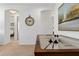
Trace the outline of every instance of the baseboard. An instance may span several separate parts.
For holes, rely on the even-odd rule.
[[[5,45],[9,43],[11,42],[9,41],[8,41],[3,44]]]
[[[4,45],[4,43],[2,42],[0,42],[0,45]]]
[[[33,43],[27,43],[19,42],[19,45],[36,45]]]
[[[11,41],[6,41],[8,42],[0,42],[0,45],[5,45],[9,43]]]

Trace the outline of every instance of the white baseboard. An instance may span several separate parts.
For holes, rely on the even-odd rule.
[[[0,45],[4,45],[4,43],[2,42],[0,42]]]
[[[18,42],[20,46],[21,45],[35,45],[35,43],[28,43],[22,42]],[[0,45],[5,45],[11,42],[9,41],[5,42],[0,42]]]
[[[5,45],[9,43],[11,41],[6,41],[8,42],[0,42],[0,45]]]
[[[27,43],[19,42],[19,45],[35,45],[35,43]]]
[[[9,41],[8,41],[3,44],[5,45],[9,43],[11,42]]]

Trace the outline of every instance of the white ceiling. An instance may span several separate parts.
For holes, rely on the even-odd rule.
[[[17,6],[21,7],[25,7],[34,8],[49,8],[54,9],[56,5],[56,3],[0,3],[0,7],[3,6],[8,6],[9,7],[14,6],[12,7],[16,6],[17,8]]]

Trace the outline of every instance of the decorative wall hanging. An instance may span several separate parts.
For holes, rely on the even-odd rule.
[[[58,22],[59,20],[58,24],[59,22],[58,27],[60,28],[57,28],[61,31],[79,31],[79,4],[75,3],[77,4],[73,3],[65,3],[61,5],[58,9]]]
[[[34,18],[30,16],[29,16],[25,19],[25,23],[29,26],[32,26],[34,23]]]

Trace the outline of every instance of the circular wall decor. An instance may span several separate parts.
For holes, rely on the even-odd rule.
[[[25,23],[29,26],[32,26],[34,23],[34,18],[30,16],[29,16],[25,19]]]

